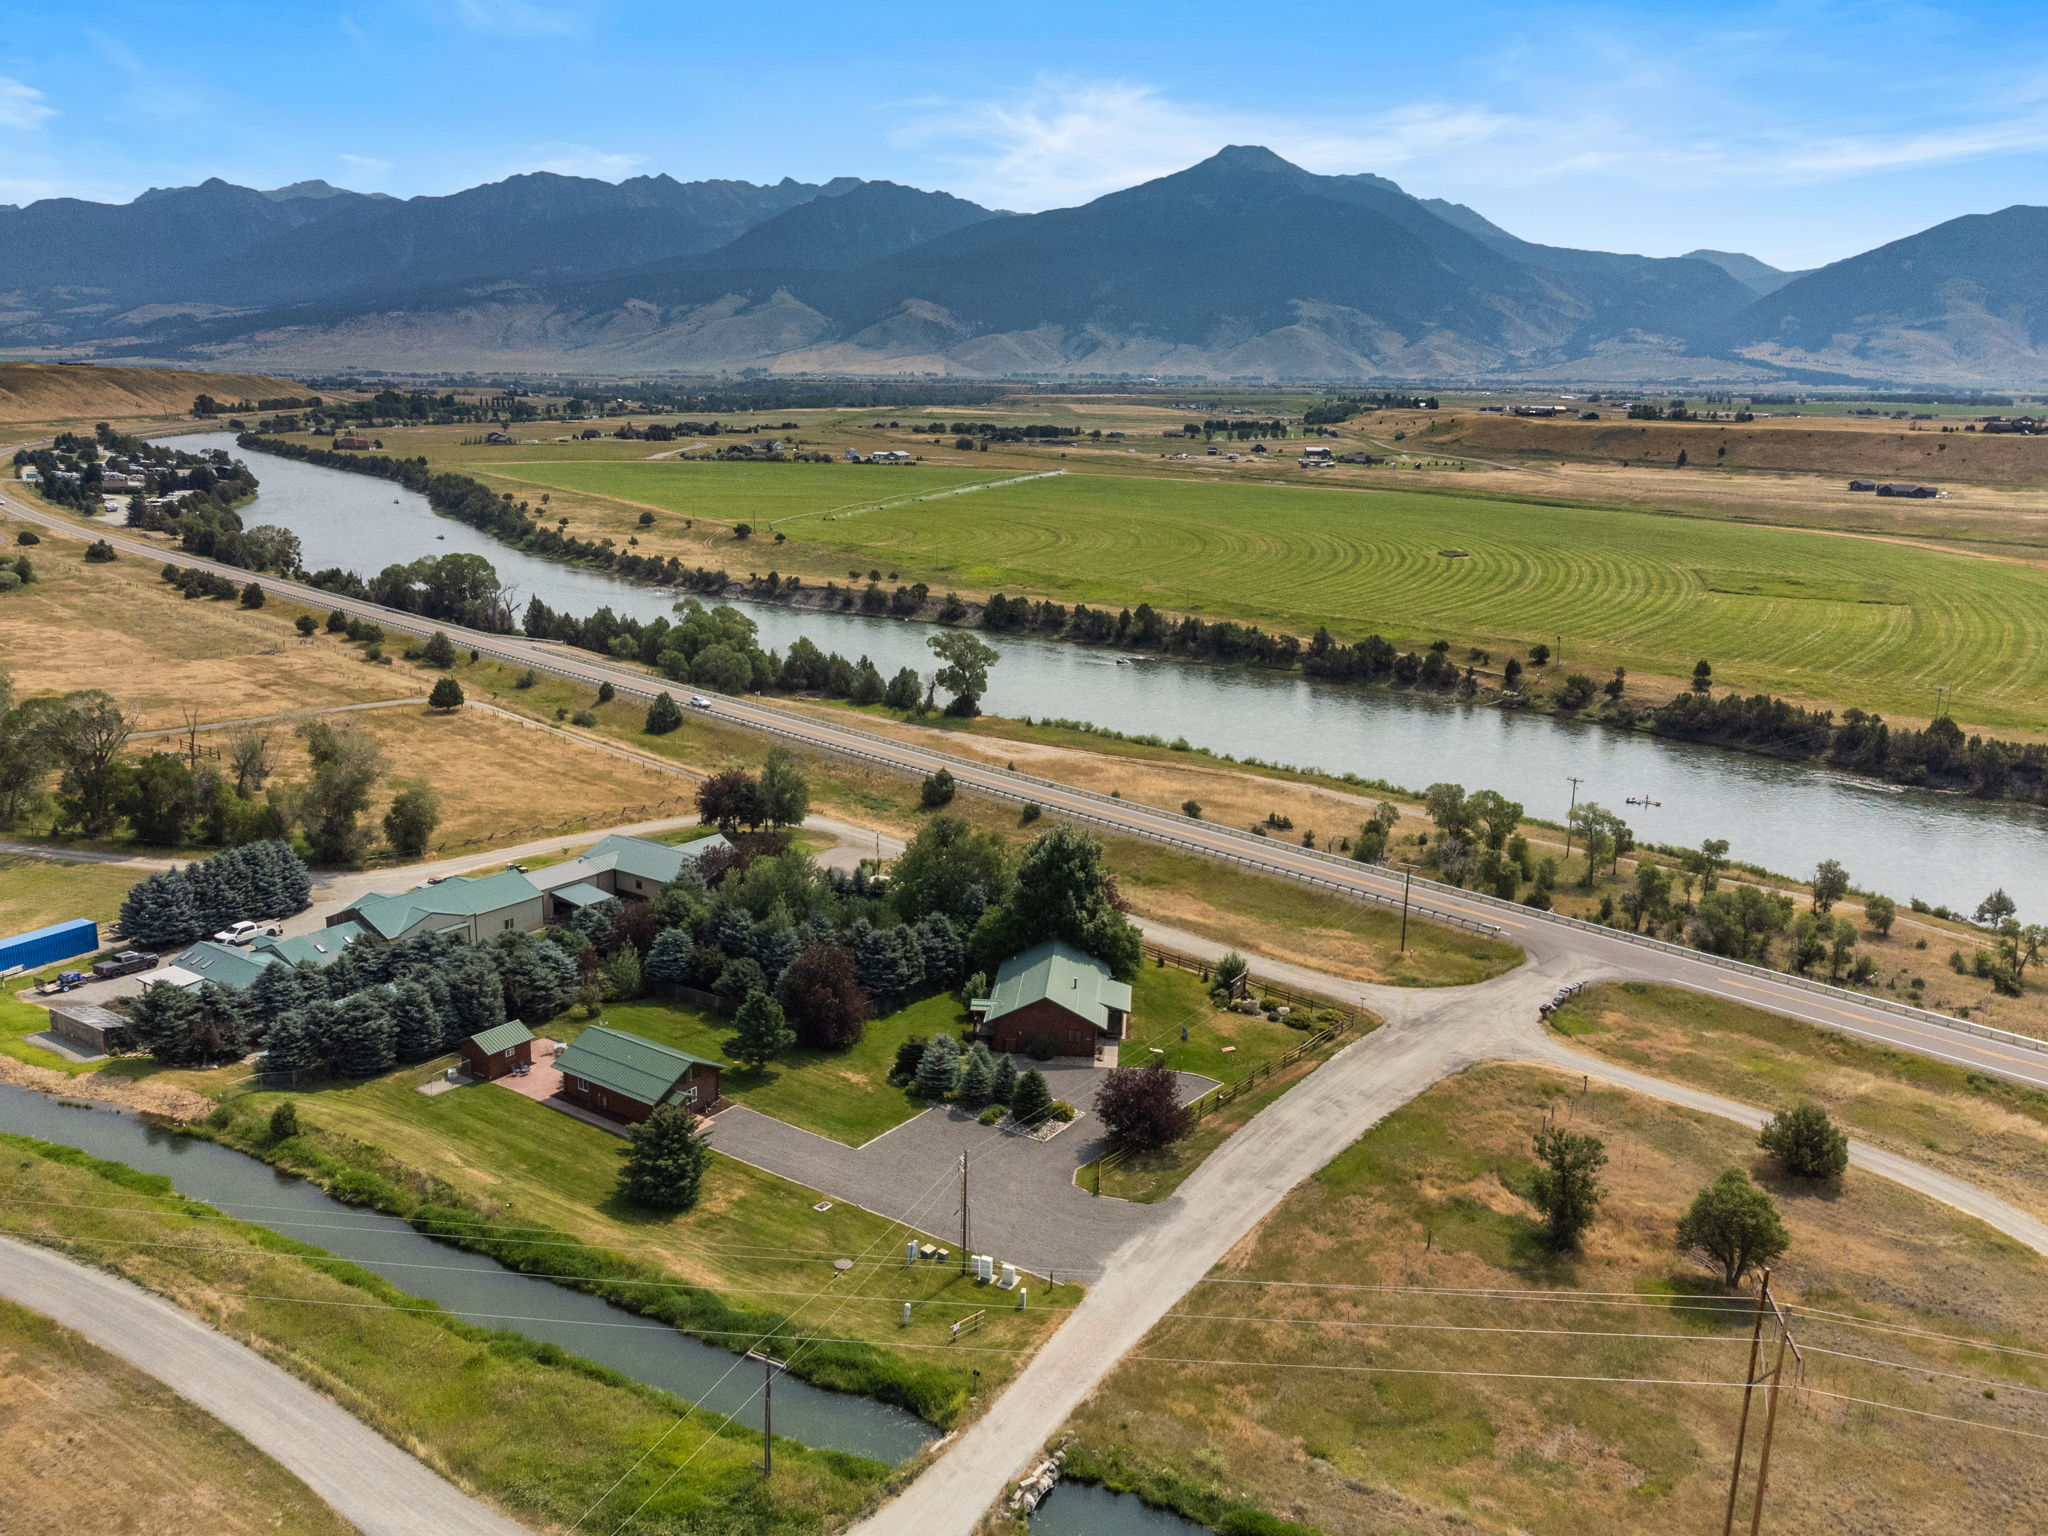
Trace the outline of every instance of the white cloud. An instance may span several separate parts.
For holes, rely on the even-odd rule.
[[[47,105],[42,93],[35,88],[10,77],[0,76],[0,128],[30,130],[38,128],[56,113],[56,109]]]
[[[337,157],[352,168],[360,178],[373,180],[382,176],[393,169],[393,163],[382,159],[348,153],[342,153]]]
[[[1751,111],[1749,128],[1728,129],[1732,105],[1717,92],[1691,92],[1655,64],[1614,55],[1600,62],[1604,88],[1579,80],[1521,78],[1523,103],[1510,109],[1475,100],[1424,99],[1353,114],[1254,111],[1176,100],[1146,82],[1045,77],[1010,98],[967,103],[932,98],[892,104],[904,117],[890,136],[899,146],[923,149],[953,168],[963,196],[1023,210],[1069,205],[1186,167],[1229,143],[1258,143],[1315,172],[1373,171],[1414,181],[1416,192],[1560,181],[1588,175],[1667,190],[1677,182],[1793,186],[2048,149],[2048,110],[2024,92],[1979,101],[1977,113],[1895,130],[1830,133],[1793,111]],[[1657,132],[1642,126],[1660,99],[1664,108]],[[1688,130],[1694,116],[1715,124],[1713,133]]]
[[[499,35],[540,36],[562,35],[578,30],[581,19],[571,14],[567,4],[544,5],[521,0],[453,0],[453,13],[461,23],[475,31]]]
[[[520,166],[518,170],[551,172],[556,174],[614,180],[632,175],[646,163],[644,155],[603,151],[587,145],[571,144],[550,144],[538,147],[534,152],[538,157]]]

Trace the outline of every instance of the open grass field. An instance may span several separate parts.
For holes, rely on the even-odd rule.
[[[61,863],[0,851],[0,938],[75,918],[91,918],[104,926],[113,920],[128,889],[145,871],[93,863]]]
[[[8,1468],[5,1528],[14,1536],[69,1536],[82,1531],[131,1536],[194,1526],[225,1536],[344,1536],[351,1528],[305,1486],[237,1434],[130,1365],[37,1313],[0,1300],[0,1458]]]
[[[739,1310],[764,1331],[816,1329],[827,1337],[870,1341],[878,1353],[877,1376],[897,1376],[933,1420],[949,1424],[968,1412],[977,1370],[984,1392],[1008,1379],[1020,1354],[1035,1345],[1061,1314],[1044,1310],[991,1312],[973,1355],[944,1353],[951,1324],[986,1294],[954,1270],[926,1266],[906,1273],[897,1262],[910,1229],[845,1203],[817,1212],[819,1193],[731,1159],[715,1156],[697,1209],[675,1216],[647,1213],[614,1197],[626,1143],[621,1137],[496,1086],[482,1083],[430,1098],[414,1090],[435,1068],[419,1066],[376,1080],[291,1094],[311,1133],[273,1159],[334,1185],[378,1183],[402,1215],[446,1190],[482,1209],[483,1219],[515,1228],[543,1227],[655,1267],[667,1277],[714,1289],[714,1302]],[[282,1095],[235,1097],[229,1140],[266,1149],[263,1119]],[[1078,1301],[1078,1288],[1045,1291],[1047,1308]],[[854,1259],[855,1269],[834,1281],[831,1260]],[[911,1326],[899,1325],[902,1301],[918,1303]]]
[[[1885,1048],[1754,1008],[1678,988],[1631,983],[1599,985],[1575,996],[1550,1022],[1580,1049],[1663,1079],[1685,1083],[1775,1112],[1804,1097],[1822,1104],[1850,1134],[1993,1191],[2014,1204],[2048,1219],[2048,1094],[1977,1074],[1927,1057]]]
[[[759,528],[793,518],[817,521],[876,503],[959,488],[1006,476],[980,467],[878,466],[836,464],[655,461],[594,463],[564,458],[561,462],[500,460],[478,464],[499,479],[537,487],[571,490],[726,523],[745,521]]]
[[[1610,1091],[1586,1093],[1534,1068],[1471,1069],[1390,1117],[1295,1191],[1138,1348],[1068,1426],[1084,1450],[1078,1467],[1214,1522],[1247,1504],[1334,1536],[1514,1529],[1542,1536],[1618,1536],[1718,1529],[1740,1396],[1722,1383],[1742,1378],[1753,1306],[1673,1248],[1673,1222],[1696,1189],[1730,1165],[1754,1169],[1757,1157],[1740,1128]],[[1857,1172],[1822,1197],[1771,1184],[1793,1241],[1773,1284],[1795,1311],[1809,1388],[2048,1434],[2043,1358],[1872,1330],[1849,1322],[1921,1328],[2039,1352],[2048,1342],[2048,1263],[1946,1208]],[[2032,1532],[2048,1492],[2040,1441],[1810,1395],[1788,1401],[1778,1416],[1767,1529],[1916,1536]],[[1548,1115],[1606,1142],[1608,1195],[1581,1257],[1559,1261],[1544,1249],[1522,1195],[1531,1132]],[[1901,1371],[1821,1353],[1825,1349],[1908,1363]]]
[[[306,1261],[306,1247],[172,1198],[170,1183],[53,1148],[12,1136],[0,1142],[11,1189],[28,1203],[10,1213],[17,1230],[151,1288],[334,1396],[361,1419],[450,1479],[539,1529],[575,1520],[601,1499],[600,1529],[649,1536],[695,1525],[783,1535],[843,1522],[876,1492],[887,1471],[880,1464],[787,1444],[778,1448],[776,1481],[764,1489],[758,1470],[759,1434],[693,1423],[684,1434],[670,1433],[684,1407],[679,1400],[537,1348],[519,1338],[459,1323],[360,1268]],[[94,1435],[97,1454],[120,1461],[126,1447]]]

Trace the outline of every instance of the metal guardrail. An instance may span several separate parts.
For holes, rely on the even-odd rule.
[[[1350,870],[1351,880],[1322,879],[1305,871],[1172,836],[1167,812],[1010,770],[991,770],[987,765],[915,744],[891,743],[901,751],[945,768],[964,768],[976,776],[978,789],[1023,802],[1034,798],[1011,785],[1035,786],[1052,794],[1116,806],[1124,814],[1108,818],[1063,805],[1058,813],[1140,834],[1205,856],[1226,858],[1286,878],[1338,890],[1354,898],[1398,907],[1401,898],[1357,883],[1357,871],[1374,868],[1317,849],[1292,850],[1300,857]],[[2048,1042],[1891,1000],[1556,913],[1542,911],[1420,877],[1411,885],[1455,896],[1460,902],[1605,937],[1696,964],[1729,971],[2047,1055]],[[483,654],[578,682],[588,682],[586,673],[551,663],[509,643],[515,638],[470,630],[274,577],[268,588],[307,604],[351,612],[409,634],[425,636],[439,629]],[[900,760],[763,719],[727,714],[726,722],[798,740],[809,746],[903,770]],[[142,555],[246,578],[250,573],[200,557],[121,539]],[[1476,932],[1500,934],[1500,927],[1436,907],[1415,904],[1411,898],[1409,910],[1425,919]],[[606,672],[618,691],[651,700],[668,680]],[[1264,840],[1216,824],[1203,823],[1207,831],[1249,844]],[[76,532],[76,526],[48,514],[48,524]],[[604,659],[593,656],[591,665],[603,669]],[[518,636],[518,647],[533,644]]]

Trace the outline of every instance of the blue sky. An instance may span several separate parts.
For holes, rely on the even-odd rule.
[[[2048,200],[2048,5],[1997,0],[1810,0],[1778,4],[1463,0],[1459,5],[1129,3],[952,7],[722,6],[595,0],[369,0],[64,5],[0,0],[0,203],[63,195],[112,200],[213,175],[263,187],[311,177],[397,195],[440,193],[534,168],[601,176],[888,178],[1022,210],[1071,204],[1193,162],[1229,142],[1260,142],[1316,171],[1379,171],[1416,193],[1465,202],[1526,239],[1669,255],[1702,245],[1745,250],[1784,266],[1817,265],[1964,213]]]

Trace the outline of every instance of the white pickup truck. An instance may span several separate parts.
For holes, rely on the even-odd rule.
[[[277,936],[281,934],[281,923],[274,921],[261,922],[245,920],[235,923],[211,936],[213,942],[234,946],[247,945],[260,935]]]

